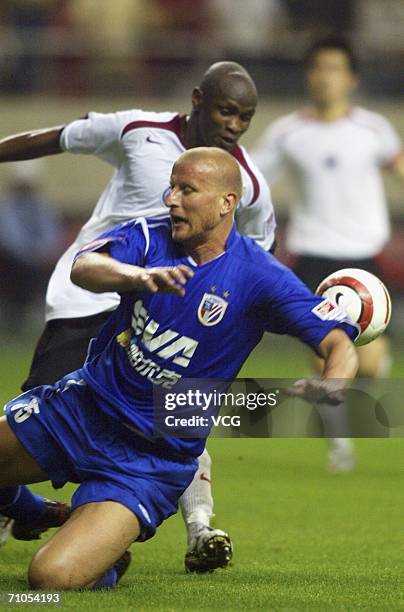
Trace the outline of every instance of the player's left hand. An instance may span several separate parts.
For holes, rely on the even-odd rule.
[[[184,286],[190,278],[192,278],[194,274],[190,267],[180,263],[178,266],[170,267],[157,267],[144,269],[140,277],[141,282],[144,283],[144,288],[145,288],[154,293],[158,292],[171,293],[181,296],[185,295],[185,291]]]
[[[302,379],[295,382],[292,386],[285,390],[286,394],[291,397],[299,397],[309,402],[314,403],[319,402],[334,405],[338,405],[344,401],[344,393],[346,386],[346,382],[342,379]]]

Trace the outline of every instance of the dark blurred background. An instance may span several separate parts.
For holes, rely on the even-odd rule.
[[[2,0],[0,8],[0,83],[5,94],[45,92],[64,95],[136,95],[140,89],[143,94],[163,96],[168,92],[182,94],[189,84],[189,79],[213,60],[227,58],[238,59],[252,71],[262,95],[294,95],[302,93],[300,67],[300,60],[308,43],[314,38],[334,32],[343,33],[351,38],[361,60],[363,76],[363,92],[376,97],[391,98],[402,94],[402,67],[404,56],[404,3],[399,0],[262,0],[113,0]]]

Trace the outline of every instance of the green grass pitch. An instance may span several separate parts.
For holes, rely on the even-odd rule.
[[[357,470],[350,474],[330,475],[325,471],[326,453],[324,441],[287,439],[255,440],[213,439],[209,445],[214,462],[215,525],[229,530],[235,543],[234,562],[231,568],[202,576],[184,575],[183,558],[186,543],[181,518],[177,515],[166,522],[152,541],[132,546],[133,564],[117,590],[103,593],[65,593],[61,609],[68,610],[200,611],[243,610],[346,610],[404,610],[403,585],[403,569],[404,441],[399,439],[381,440],[362,440],[355,443],[358,462]],[[251,357],[242,374],[253,376],[298,376],[307,371],[304,354],[298,345],[276,341],[272,350],[258,349]],[[0,591],[24,591],[27,564],[39,543],[9,541],[0,551]],[[16,394],[30,357],[29,349],[12,345],[3,351],[0,360],[0,400],[4,402]],[[56,493],[48,486],[38,485],[33,489],[46,495],[69,499],[72,490],[69,486]],[[404,378],[404,362],[396,361],[394,376]]]

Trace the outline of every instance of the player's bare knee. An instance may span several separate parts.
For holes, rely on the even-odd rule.
[[[31,561],[28,572],[28,581],[30,588],[37,590],[71,590],[85,587],[87,583],[85,576],[79,575],[75,568],[73,567],[62,558],[57,559],[52,555],[50,555],[41,549],[36,554]]]
[[[377,378],[387,374],[386,363],[390,363],[389,345],[385,338],[379,337],[373,343],[358,348],[359,365],[358,376],[364,378]]]
[[[357,376],[360,378],[374,378],[378,377],[378,373],[379,369],[377,363],[371,363],[367,362],[369,363],[360,364]]]
[[[36,554],[33,558],[30,564],[28,572],[28,581],[30,588],[41,590],[61,588],[66,585],[66,577],[64,568],[58,567],[58,564],[54,564],[42,558],[40,554]]]

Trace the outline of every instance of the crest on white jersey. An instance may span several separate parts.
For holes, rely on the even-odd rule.
[[[213,294],[205,293],[198,307],[198,320],[205,326],[213,326],[218,324],[222,320],[228,305],[228,302],[222,298]]]

